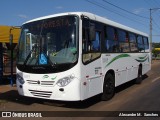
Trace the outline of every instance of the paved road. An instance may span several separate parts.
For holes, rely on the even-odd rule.
[[[96,96],[83,102],[64,102],[45,100],[40,99],[30,98],[23,97],[18,95],[16,88],[17,87],[10,87],[9,85],[1,86],[0,87],[0,111],[81,111],[76,114],[76,115],[81,116],[85,116],[86,112],[84,111],[121,111],[116,114],[122,113],[120,112],[125,111],[130,111],[129,114],[133,112],[134,111],[159,111],[160,114],[160,61],[156,60],[152,65],[152,70],[146,75],[144,77],[142,84],[138,85],[133,83],[132,81],[128,83],[117,88],[115,97],[112,100],[108,101],[100,101],[99,96]],[[95,118],[89,117],[86,119],[103,119],[105,120],[103,112],[88,112],[90,116],[100,116]],[[150,119],[154,120],[155,119],[160,119],[160,115],[159,113],[159,118],[153,117],[138,117],[139,120],[146,119],[150,120]],[[67,113],[64,112],[60,113],[53,113],[56,114],[71,114],[71,112]],[[124,118],[115,117],[118,119],[126,120],[128,120],[128,117],[124,119]],[[75,119],[73,118],[69,117],[65,118],[65,120]],[[108,115],[113,114],[109,112],[104,113],[108,116]],[[109,118],[107,117],[107,119],[111,119],[115,120],[115,118]],[[58,117],[54,119],[62,119]],[[79,117],[78,119],[84,119]],[[72,116],[75,113],[73,112]],[[100,117],[101,115],[102,113],[102,117]],[[50,119],[52,118],[48,118],[46,119]],[[152,112],[155,113],[156,115],[156,112]]]

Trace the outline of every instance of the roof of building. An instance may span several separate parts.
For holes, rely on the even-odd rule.
[[[0,25],[0,42],[3,43],[9,43],[10,41],[10,34],[13,34],[13,43],[18,43],[18,41],[20,34],[21,29],[16,27],[10,26],[6,26]]]

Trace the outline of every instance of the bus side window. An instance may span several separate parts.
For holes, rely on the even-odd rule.
[[[88,29],[87,28],[83,28],[82,35],[82,48],[83,52],[87,52],[88,50],[87,46],[88,38],[89,32],[88,34]]]
[[[137,38],[138,50],[140,52],[144,52],[144,45],[143,41],[142,36],[138,35]]]
[[[143,37],[144,45],[145,52],[149,52],[149,45],[148,38],[147,37]]]
[[[120,52],[130,52],[130,50],[128,38],[128,33],[126,31],[122,30],[118,30],[118,39],[120,48]]]
[[[94,60],[99,57],[100,57],[100,46],[101,32],[97,31],[96,31],[95,35],[96,34],[95,40],[91,41],[89,39],[89,32],[88,28],[83,28],[82,37],[83,35],[82,42],[83,57],[83,62],[85,63],[89,62],[88,63]]]
[[[129,39],[131,52],[138,52],[138,47],[136,41],[136,35],[132,33],[129,33]]]
[[[92,49],[91,50],[95,52],[100,51],[100,32],[96,31],[96,37],[94,41],[92,41],[92,45],[91,43]]]
[[[117,40],[117,36],[115,28],[108,26],[107,25],[106,31],[105,46],[106,50],[104,51],[109,52],[113,53],[111,52],[115,53],[113,52],[119,52],[119,45]]]

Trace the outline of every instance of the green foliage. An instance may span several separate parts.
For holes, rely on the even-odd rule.
[[[155,48],[160,48],[160,43],[152,43],[152,46]]]
[[[159,54],[160,52],[160,51],[153,49],[152,52],[154,56]]]

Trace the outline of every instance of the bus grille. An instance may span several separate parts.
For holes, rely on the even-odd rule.
[[[48,86],[53,86],[55,81],[45,81],[31,80],[27,80],[27,83],[31,85],[35,85]]]
[[[52,93],[51,91],[41,91],[33,90],[29,90],[32,95],[36,97],[51,98],[49,97],[53,94]]]

